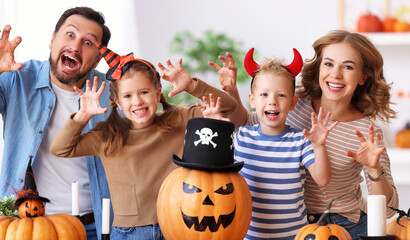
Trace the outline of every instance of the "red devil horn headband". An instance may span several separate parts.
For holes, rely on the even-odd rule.
[[[284,67],[295,77],[299,74],[303,66],[303,60],[299,52],[294,48],[293,47],[294,57],[292,63]],[[248,51],[248,52],[245,57],[244,61],[244,65],[245,69],[250,76],[254,77],[255,72],[259,69],[260,65],[254,61],[253,56],[254,48],[253,48]]]
[[[250,76],[253,77],[256,71],[259,69],[260,65],[254,61],[253,57],[254,49],[255,48],[251,48],[246,55],[244,61],[244,65],[245,69]]]

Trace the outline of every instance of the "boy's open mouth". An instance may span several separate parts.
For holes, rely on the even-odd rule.
[[[265,111],[265,115],[269,118],[277,117],[279,114],[279,112],[277,111]]]

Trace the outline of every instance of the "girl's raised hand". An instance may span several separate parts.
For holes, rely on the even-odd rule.
[[[214,69],[218,71],[222,90],[227,91],[225,92],[230,92],[236,88],[237,74],[237,68],[235,65],[235,61],[233,55],[228,52],[226,52],[227,59],[225,56],[218,56],[218,60],[219,58],[223,63],[223,67],[221,67],[217,64],[209,61],[208,64],[212,66]]]
[[[323,109],[324,108],[320,107],[317,121],[315,112],[312,112],[311,116],[312,126],[311,130],[309,132],[305,129],[304,128],[303,133],[307,139],[309,139],[312,143],[313,144],[324,145],[327,137],[329,133],[338,123],[338,121],[337,121],[331,125],[332,126],[327,127],[328,122],[330,118],[331,113],[329,111],[327,114],[324,120],[323,119]]]
[[[381,154],[387,149],[384,147],[378,147],[379,143],[380,143],[381,137],[379,133],[376,134],[376,139],[374,136],[374,129],[372,125],[369,125],[369,134],[367,142],[363,135],[360,131],[356,131],[355,133],[358,138],[360,142],[360,148],[356,153],[347,150],[346,155],[353,158],[358,162],[370,168],[376,168],[378,164]]]
[[[16,63],[14,57],[14,52],[16,48],[21,42],[22,41],[21,37],[17,37],[15,38],[11,41],[9,41],[9,37],[11,29],[11,25],[6,25],[3,30],[0,40],[0,73],[4,72],[21,70],[20,69],[22,68],[22,63]]]
[[[102,94],[105,88],[106,84],[104,81],[99,89],[98,88],[98,79],[97,75],[94,79],[92,88],[91,89],[91,84],[89,80],[86,81],[86,91],[84,92],[80,89],[78,87],[74,86],[74,90],[80,95],[80,109],[76,116],[78,115],[82,115],[87,117],[88,119],[95,115],[107,113],[107,108],[102,108],[99,101]]]
[[[211,92],[209,95],[209,102],[206,96],[203,96],[203,101],[205,104],[205,106],[203,106],[198,103],[197,104],[197,105],[200,109],[202,112],[204,117],[206,118],[210,118],[220,120],[230,121],[229,120],[228,118],[223,118],[222,114],[220,113],[221,99],[222,98],[218,97],[216,104],[213,96]]]
[[[182,91],[190,92],[195,87],[192,85],[194,81],[195,82],[183,68],[182,65],[182,59],[179,59],[177,67],[174,67],[174,66],[168,58],[167,62],[167,65],[169,69],[165,68],[161,63],[158,63],[158,66],[162,72],[161,76],[164,80],[169,81],[173,86],[173,90],[167,96],[172,97],[179,93],[184,92]]]

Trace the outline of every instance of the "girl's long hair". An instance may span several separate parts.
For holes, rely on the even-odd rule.
[[[129,131],[132,127],[132,123],[130,119],[124,118],[118,114],[117,105],[113,99],[118,99],[118,82],[122,80],[115,80],[110,83],[110,102],[111,112],[106,121],[97,123],[93,130],[96,131],[101,132],[103,142],[108,143],[104,151],[105,155],[115,154],[119,152],[127,142],[129,135]],[[138,73],[143,73],[148,77],[156,88],[160,88],[161,86],[159,73],[157,72],[152,64],[145,60],[144,62],[134,61],[127,64],[131,64],[122,77],[128,77],[131,75]],[[177,107],[166,102],[165,96],[161,92],[160,102],[163,108],[162,112],[157,114],[155,118],[154,123],[159,131],[167,131],[173,128],[173,124],[169,117],[170,114],[177,109]]]

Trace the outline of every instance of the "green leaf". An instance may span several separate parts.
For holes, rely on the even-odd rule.
[[[16,200],[16,197],[13,195],[9,197],[4,197],[4,198],[0,200],[0,216],[6,216],[19,217],[18,209],[16,209],[14,208],[14,204]]]

